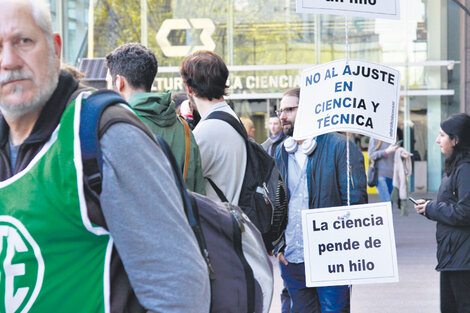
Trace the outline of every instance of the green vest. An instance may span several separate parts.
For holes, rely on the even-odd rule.
[[[91,223],[88,217],[84,193],[80,141],[78,133],[80,119],[81,95],[68,106],[50,139],[25,170],[0,183],[0,312],[109,312],[110,279],[109,270],[113,241],[106,230]]]

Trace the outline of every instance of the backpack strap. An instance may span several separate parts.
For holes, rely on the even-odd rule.
[[[227,123],[233,127],[240,135],[244,140],[246,145],[248,145],[248,136],[244,127],[242,123],[238,118],[238,120],[233,116],[229,113],[222,111],[212,111],[205,119],[216,119],[221,120]],[[215,183],[212,179],[206,178],[209,182],[216,193],[222,202],[228,202],[227,198],[219,187]]]
[[[209,182],[219,198],[222,202],[228,202],[228,200],[222,191],[215,183],[212,179],[208,178],[206,178]]]
[[[233,116],[229,113],[222,111],[214,111],[206,117],[206,121],[208,119],[216,119],[224,121],[232,126],[242,137],[245,141],[246,143],[248,140],[248,136],[246,130],[243,125],[241,121]]]
[[[188,123],[184,119],[180,117],[180,120],[184,126],[185,134],[185,157],[183,173],[183,179],[186,181],[189,164],[191,148],[190,131]]]
[[[209,253],[202,229],[200,224],[199,217],[199,213],[196,201],[192,201],[187,191],[183,178],[179,169],[178,164],[170,148],[166,142],[159,136],[155,135],[155,137],[171,165],[176,182],[178,188],[181,194],[185,211],[189,224],[193,231],[195,235],[202,255],[206,262],[208,268],[210,279],[214,278],[214,270],[210,261]]]
[[[84,177],[85,181],[93,192],[94,191],[98,196],[101,192],[103,159],[99,141],[99,121],[104,110],[109,106],[121,103],[124,104],[128,104],[120,95],[113,91],[109,90],[99,90],[88,97],[84,102],[81,109],[79,134],[80,138]]]

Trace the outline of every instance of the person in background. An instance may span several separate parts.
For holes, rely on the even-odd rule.
[[[191,130],[185,128],[184,121],[180,120],[176,114],[170,92],[156,93],[149,92],[158,70],[158,65],[156,57],[152,51],[139,43],[128,43],[120,46],[106,56],[106,65],[108,69],[108,83],[109,87],[123,96],[151,130],[155,134],[164,139],[169,145],[182,171],[187,188],[198,193],[205,194],[200,155],[199,149]]]
[[[374,160],[376,169],[378,170],[377,189],[380,198],[382,202],[391,201],[391,194],[393,190],[393,181],[394,163],[395,151],[400,147],[403,140],[403,132],[398,127],[397,132],[398,141],[394,144],[387,143],[370,137],[368,148],[368,155],[370,160]],[[402,157],[410,157],[409,153],[406,151],[402,153]]]
[[[179,92],[173,92],[171,95],[171,99],[174,103],[175,107],[175,111],[177,115],[177,116],[181,116],[181,115],[180,111],[182,102],[189,99],[188,98],[186,92],[182,91],[177,91]]]
[[[263,148],[272,156],[274,157],[275,152],[278,145],[284,140],[286,136],[282,130],[281,122],[278,115],[271,115],[268,122],[268,127],[270,134],[268,138],[265,142],[262,143]]]
[[[246,117],[241,117],[240,119],[245,128],[245,129],[247,133],[250,138],[254,139],[255,129],[253,121],[250,118]]]
[[[212,186],[209,179],[221,190],[230,203],[237,205],[239,200],[247,163],[247,155],[245,141],[231,125],[221,120],[215,119],[206,119],[212,111],[221,111],[231,114],[234,118],[238,119],[237,115],[229,106],[224,98],[228,87],[226,84],[229,72],[222,58],[213,52],[202,50],[194,53],[184,58],[181,65],[180,74],[189,97],[196,106],[201,115],[201,120],[194,130],[194,135],[201,152],[203,175],[205,179],[206,193],[209,198],[216,201],[220,201],[218,194]]]
[[[301,211],[305,210],[348,205],[348,184],[350,189],[350,204],[360,204],[367,203],[366,181],[363,154],[356,145],[350,141],[350,176],[348,182],[347,163],[347,140],[345,136],[335,133],[330,133],[300,141],[296,141],[292,138],[300,97],[300,87],[285,92],[281,100],[278,112],[282,125],[284,134],[288,136],[276,149],[275,159],[281,175],[288,188],[288,221],[285,233],[285,247],[278,247],[276,255],[281,264],[281,274],[291,299],[291,312],[350,312],[350,286],[306,287]]]
[[[150,132],[131,110],[121,105],[112,105],[103,112],[101,121],[115,121],[111,124],[91,126],[99,128],[99,144],[103,157],[100,195],[90,192],[91,187],[82,170],[87,164],[81,159],[79,130],[80,120],[81,99],[90,96],[68,70],[60,70],[62,41],[60,35],[53,32],[51,15],[47,2],[42,0],[0,0],[0,47],[0,148],[0,206],[2,245],[0,259],[2,266],[2,312],[61,312],[208,312],[210,307],[210,286],[207,267],[186,217],[171,166]]]
[[[470,308],[469,290],[470,286],[470,162],[470,116],[463,113],[451,116],[440,124],[440,130],[436,142],[440,147],[442,153],[445,157],[444,174],[436,200],[430,202],[420,198],[414,206],[416,212],[437,223],[436,231],[437,247],[437,263],[436,270],[440,272],[440,291],[441,313],[458,313],[469,312]]]
[[[175,105],[176,114],[184,119],[188,124],[191,130],[193,130],[201,118],[195,106],[188,97],[186,92],[177,92],[172,94],[171,98]]]

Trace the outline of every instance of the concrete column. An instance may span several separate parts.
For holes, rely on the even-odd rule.
[[[442,172],[442,155],[438,146],[434,143],[439,131],[439,127],[442,115],[441,98],[434,96],[429,96],[427,99],[427,113],[428,166],[428,191],[434,192],[438,190],[441,182]],[[447,60],[447,55],[446,51],[447,43],[447,0],[435,0],[426,2],[428,35],[428,60]],[[442,84],[445,77],[444,69],[440,67],[429,67],[425,69],[428,80],[430,89],[440,89],[445,87]]]

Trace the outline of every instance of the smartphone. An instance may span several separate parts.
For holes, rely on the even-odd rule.
[[[417,201],[413,198],[412,197],[408,197],[408,198],[413,204],[418,205]]]
[[[395,144],[398,145],[402,144],[403,140],[400,140]]]

